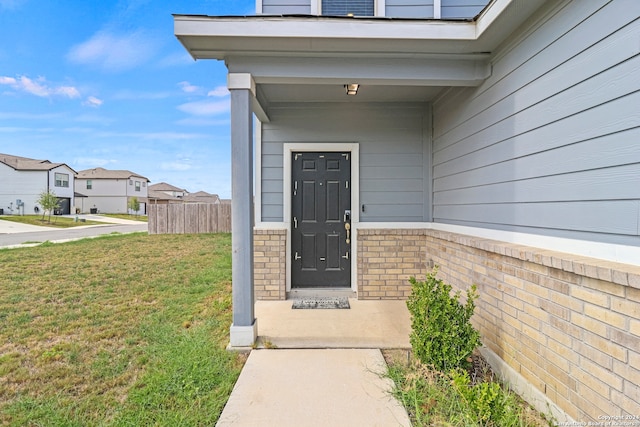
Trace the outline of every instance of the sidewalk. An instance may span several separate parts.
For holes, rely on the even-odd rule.
[[[256,308],[260,349],[251,352],[219,420],[216,426],[276,426],[280,427],[331,426],[367,427],[374,426],[410,426],[407,411],[391,396],[392,382],[382,376],[387,369],[380,348],[410,348],[409,340],[410,326],[409,314],[404,301],[361,301],[349,299],[351,309],[291,309],[292,301],[257,301]]]
[[[12,248],[30,246],[34,246],[46,241],[57,243],[109,234],[117,233],[148,232],[148,224],[145,222],[125,220],[100,216],[86,216],[80,215],[77,217],[88,219],[102,221],[99,225],[86,225],[67,228],[61,228],[38,226],[26,224],[22,224],[4,220],[0,216],[0,248]],[[72,214],[71,219],[76,217]]]
[[[58,230],[62,231],[67,230],[64,228],[52,227],[24,224],[6,220],[2,220],[4,216],[0,216],[0,234],[11,234],[44,231],[54,231]],[[145,224],[144,222],[96,215],[84,215],[64,215],[62,217],[75,219],[76,217],[90,221],[100,222],[103,224],[95,225],[89,225],[76,227],[76,228],[87,227],[95,227],[113,224],[134,225]],[[51,220],[55,220],[54,216]]]

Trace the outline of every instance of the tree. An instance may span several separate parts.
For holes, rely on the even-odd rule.
[[[45,213],[49,212],[48,213],[48,222],[51,223],[51,215],[54,210],[59,207],[59,202],[58,198],[54,192],[48,189],[42,191],[39,195],[37,202],[42,207],[43,215],[42,220],[44,220]]]
[[[130,197],[128,200],[128,209],[135,212],[136,216],[138,215],[138,211],[140,210],[140,203],[137,197],[133,196],[135,197]]]

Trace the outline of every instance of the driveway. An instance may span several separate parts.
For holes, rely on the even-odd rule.
[[[118,219],[95,215],[83,215],[80,217],[90,220],[103,222],[104,224],[83,226],[62,229],[49,227],[45,227],[16,223],[9,221],[5,221],[0,218],[0,247],[11,247],[39,243],[47,241],[56,242],[60,242],[117,233],[148,232],[148,224],[143,222]]]

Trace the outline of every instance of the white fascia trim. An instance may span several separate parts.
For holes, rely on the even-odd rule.
[[[355,229],[430,229],[466,235],[493,240],[533,247],[545,250],[560,252],[608,261],[640,266],[640,247],[555,237],[516,232],[438,223],[405,222],[364,222],[356,225]]]
[[[256,0],[256,14],[262,14],[263,12],[263,1],[261,0]]]
[[[286,257],[286,290],[288,293],[291,289],[291,267],[290,263],[291,255],[291,176],[292,173],[291,153],[295,151],[302,152],[351,152],[351,201],[352,213],[351,222],[352,228],[357,228],[359,223],[359,181],[359,144],[354,142],[332,143],[292,142],[294,143],[283,143],[283,154],[284,158],[283,171],[283,224],[287,230]],[[357,292],[357,240],[352,238],[351,249],[351,288],[353,292]]]
[[[488,6],[477,20],[475,24],[475,28],[476,32],[475,37],[476,39],[480,37],[496,20],[507,8],[514,0],[493,0],[495,1],[490,1]]]
[[[417,21],[369,20],[356,18],[352,20],[319,18],[315,19],[303,18],[295,19],[291,18],[285,19],[269,16],[257,16],[244,18],[230,17],[176,16],[174,20],[175,26],[175,34],[178,38],[201,37],[216,37],[267,38],[336,39],[357,39],[361,41],[369,40],[374,42],[380,39],[408,41],[414,40],[419,41],[429,40],[472,41],[477,38],[476,23],[472,22]]]
[[[376,17],[385,17],[386,15],[386,0],[376,0],[375,3],[375,9],[374,13]]]
[[[255,161],[254,178],[255,182],[254,187],[254,226],[257,228],[262,222],[262,207],[261,203],[262,196],[261,189],[262,161],[261,157],[262,149],[262,123],[257,117],[254,129],[255,153]]]
[[[441,0],[434,0],[433,3],[433,14],[434,19],[441,19]]]
[[[322,14],[321,11],[321,0],[310,0],[310,14],[312,15],[316,15],[320,16]]]

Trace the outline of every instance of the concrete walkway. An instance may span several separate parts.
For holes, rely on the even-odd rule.
[[[410,348],[409,340],[410,326],[409,314],[404,301],[361,301],[350,299],[351,308],[346,310],[336,309],[291,309],[292,301],[257,301],[256,308],[260,348],[252,351],[248,358],[229,400],[216,426],[350,426],[411,426],[406,410],[391,396],[392,382],[382,376],[387,369],[380,348]]]
[[[57,243],[115,233],[122,234],[136,232],[146,232],[149,225],[145,222],[126,220],[101,216],[85,215],[80,215],[78,217],[101,222],[101,224],[93,225],[80,226],[69,228],[64,228],[44,227],[17,223],[0,219],[0,248],[7,248],[29,246],[34,246],[42,242],[48,241]],[[69,217],[75,218],[75,215]]]

